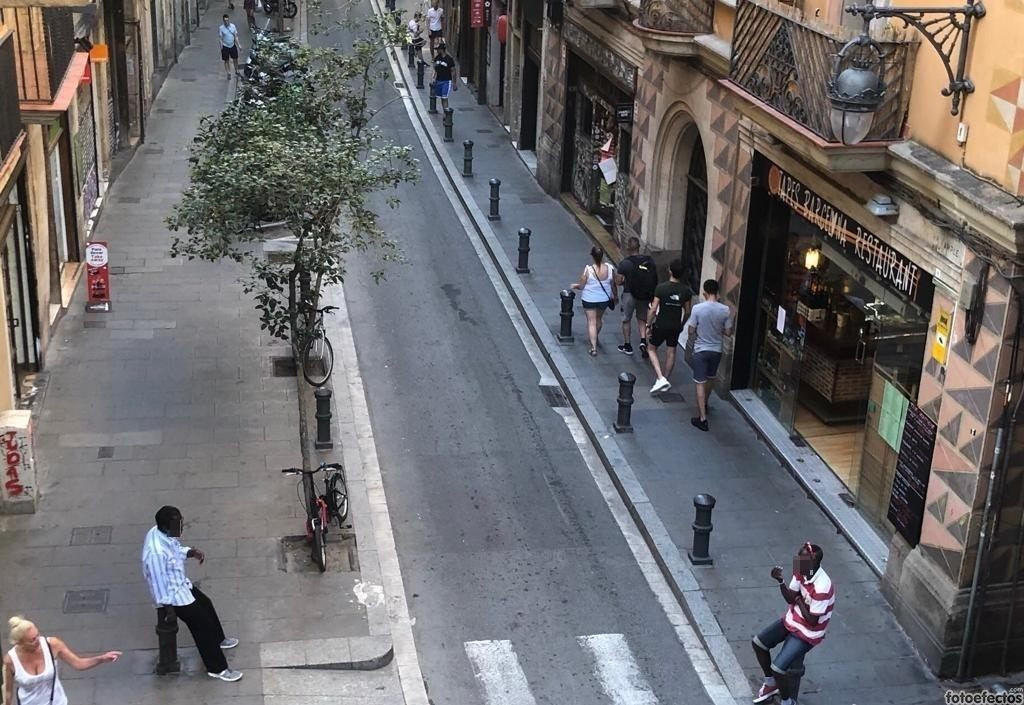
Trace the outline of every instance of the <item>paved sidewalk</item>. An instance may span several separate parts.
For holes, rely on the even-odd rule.
[[[274,376],[273,358],[289,356],[288,348],[261,331],[251,302],[241,291],[238,266],[171,260],[164,220],[186,184],[188,148],[201,115],[219,112],[235,83],[224,79],[215,29],[224,8],[219,5],[206,14],[192,46],[186,48],[155,100],[143,144],[110,190],[95,238],[108,241],[111,253],[113,312],[83,314],[83,286],[58,329],[48,354],[46,394],[38,408],[36,452],[43,495],[36,515],[0,518],[0,616],[22,613],[82,654],[117,648],[126,654],[118,663],[79,674],[61,670],[74,705],[209,704],[306,704],[331,695],[331,702],[389,704],[400,702],[393,666],[366,672],[283,668],[326,663],[369,667],[390,659],[390,637],[375,629],[357,595],[376,595],[337,553],[332,571],[322,576],[311,566],[303,539],[286,545],[281,538],[304,532],[294,478],[284,478],[277,470],[300,463],[296,378]],[[141,541],[161,504],[181,506],[186,519],[184,541],[206,550],[205,566],[190,562],[191,575],[214,600],[228,633],[242,640],[228,655],[230,664],[246,672],[242,681],[228,685],[206,677],[184,624],[178,634],[183,674],[163,677],[152,675],[156,658],[155,611],[140,571]],[[234,18],[249,45],[240,2]]]
[[[807,705],[853,703],[858,705],[936,703],[942,691],[896,623],[878,587],[879,580],[804,491],[780,464],[733,405],[713,396],[710,433],[701,433],[688,423],[694,412],[692,374],[680,358],[672,378],[674,392],[682,392],[685,401],[670,403],[647,395],[654,378],[646,361],[618,353],[620,314],[607,314],[598,358],[587,356],[585,320],[577,300],[574,322],[575,344],[559,346],[573,373],[606,423],[594,433],[605,434],[615,416],[618,372],[629,371],[637,376],[632,422],[636,432],[614,438],[669,534],[676,555],[665,559],[676,562],[692,544],[693,496],[703,491],[717,497],[712,544],[715,565],[692,570],[701,590],[751,685],[761,678],[749,644],[750,636],[785,610],[769,571],[774,564],[788,565],[798,545],[809,539],[823,545],[827,570],[837,583],[838,604],[827,641],[808,658],[808,673],[803,682],[801,703]],[[417,109],[434,123],[433,137],[461,169],[464,139],[474,140],[474,177],[461,177],[481,212],[488,212],[489,178],[501,179],[501,220],[490,224],[510,262],[516,262],[519,227],[532,228],[530,274],[518,276],[550,331],[558,333],[559,291],[575,280],[587,261],[592,241],[562,204],[546,195],[512,147],[508,134],[493,115],[463,83],[450,101],[454,112],[454,143],[440,143],[441,114],[426,116],[427,89],[417,91]]]

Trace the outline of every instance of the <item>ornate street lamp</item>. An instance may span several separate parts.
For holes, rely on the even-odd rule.
[[[856,145],[868,135],[876,112],[885,95],[884,70],[884,53],[880,45],[869,37],[869,23],[876,18],[894,18],[920,31],[940,56],[947,73],[948,85],[941,90],[942,95],[952,98],[951,114],[959,115],[962,96],[975,90],[973,82],[964,75],[972,21],[984,16],[986,11],[981,1],[968,0],[964,6],[940,8],[877,6],[871,4],[847,7],[846,12],[863,17],[865,24],[861,35],[847,43],[834,58],[833,71],[827,90],[831,105],[830,120],[834,136],[843,144]],[[957,54],[955,70],[953,64],[954,50]]]

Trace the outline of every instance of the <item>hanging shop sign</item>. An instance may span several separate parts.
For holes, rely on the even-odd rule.
[[[87,245],[85,251],[85,258],[87,269],[87,278],[88,300],[86,307],[86,311],[110,311],[109,253],[106,242],[94,241]]]
[[[470,24],[472,28],[482,28],[485,26],[484,17],[484,0],[471,0],[470,5]]]
[[[818,228],[824,236],[838,244],[847,254],[863,263],[890,286],[916,303],[927,287],[922,286],[923,281],[928,275],[917,265],[820,196],[776,165],[771,164],[767,181],[770,194],[788,206],[793,211]]]
[[[615,109],[617,121],[620,124],[632,124],[634,116],[634,105],[631,101],[630,103],[617,103]]]

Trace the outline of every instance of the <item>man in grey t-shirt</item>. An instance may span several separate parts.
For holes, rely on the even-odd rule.
[[[693,341],[694,349],[692,363],[696,393],[698,416],[691,418],[691,424],[702,431],[708,431],[707,414],[707,381],[715,379],[722,355],[723,338],[732,334],[732,316],[729,307],[718,301],[719,286],[716,280],[710,279],[703,283],[703,293],[705,300],[693,307],[687,328],[688,339]]]

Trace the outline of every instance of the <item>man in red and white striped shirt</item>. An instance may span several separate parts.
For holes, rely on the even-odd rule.
[[[824,639],[835,601],[835,590],[830,578],[821,566],[824,551],[818,546],[807,541],[799,550],[793,561],[793,574],[788,585],[784,582],[782,566],[772,568],[771,575],[779,584],[780,592],[790,606],[783,618],[774,622],[753,638],[753,647],[759,664],[766,679],[752,702],[761,703],[769,700],[778,694],[782,705],[796,705],[786,673],[792,667],[802,665],[804,656]],[[773,659],[770,651],[780,643],[782,647]]]

